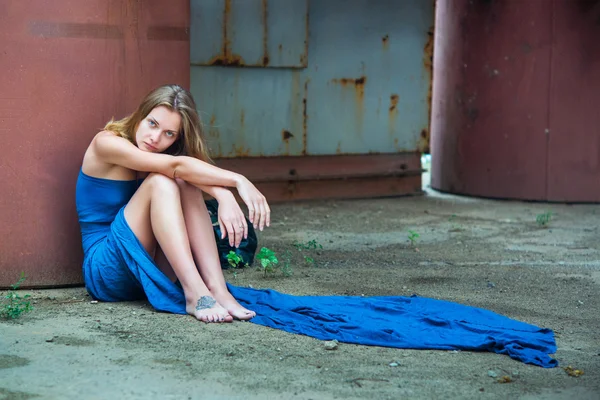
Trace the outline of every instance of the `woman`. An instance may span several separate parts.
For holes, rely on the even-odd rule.
[[[77,184],[76,197],[84,254],[83,271],[87,290],[95,298],[102,301],[132,300],[146,297],[155,308],[161,311],[190,314],[203,322],[230,322],[234,319],[249,320],[256,314],[241,306],[228,291],[221,268],[210,218],[203,199],[202,190],[219,201],[219,220],[221,231],[227,234],[231,245],[239,246],[240,241],[247,236],[247,224],[243,213],[228,187],[234,187],[248,208],[249,220],[260,230],[270,225],[270,210],[265,198],[248,179],[239,174],[215,167],[210,162],[194,100],[189,92],[176,85],[165,85],[150,92],[133,114],[119,121],[111,121],[96,135],[85,153]]]

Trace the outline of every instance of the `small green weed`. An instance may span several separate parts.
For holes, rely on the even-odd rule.
[[[293,245],[299,252],[303,253],[302,255],[305,266],[315,266],[316,264],[315,260],[310,252],[315,252],[320,255],[318,251],[323,249],[323,246],[315,239],[313,239],[306,242],[306,243],[295,241]],[[311,255],[303,254],[307,252]]]
[[[258,259],[265,275],[274,273],[276,268],[278,267],[279,260],[276,256],[275,252],[265,247],[262,247],[258,254],[256,255],[257,261]]]
[[[242,265],[243,260],[242,257],[233,251],[230,251],[226,257],[229,264],[232,268],[240,268]],[[248,266],[247,262],[244,266]]]
[[[553,213],[549,211],[546,212],[541,214],[536,215],[536,223],[541,227],[546,227],[550,222],[552,218]]]
[[[295,241],[293,245],[300,251],[305,250],[312,250],[323,249],[323,247],[317,240],[313,239],[305,243]]]
[[[15,284],[11,285],[11,288],[6,295],[0,307],[0,316],[6,319],[15,319],[20,317],[24,313],[32,311],[33,307],[29,301],[30,295],[26,295],[22,297],[16,292],[20,286],[26,279],[24,273],[21,273],[21,277]]]
[[[415,246],[417,241],[420,236],[416,231],[411,230],[407,231],[409,232],[408,236],[407,236],[412,246]]]

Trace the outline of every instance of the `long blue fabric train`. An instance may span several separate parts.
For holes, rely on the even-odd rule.
[[[419,297],[403,297],[295,296],[268,289],[261,290],[228,285],[230,292],[243,305],[255,311],[258,315],[250,321],[257,324],[319,339],[366,345],[413,349],[488,351],[507,355],[522,362],[547,368],[556,367],[559,362],[548,355],[556,352],[556,345],[553,331],[514,320],[491,311],[450,302]],[[186,314],[184,296],[180,287],[168,279],[156,266],[128,225],[124,217],[124,206],[140,184],[135,181],[113,181],[89,176],[80,171],[77,186],[77,207],[81,229],[84,254],[83,272],[87,291],[96,299],[103,301],[136,300],[146,298],[157,311]]]

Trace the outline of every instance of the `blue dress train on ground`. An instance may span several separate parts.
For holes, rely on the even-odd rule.
[[[427,349],[489,351],[507,355],[523,362],[548,368],[557,366],[558,362],[549,356],[557,351],[552,330],[513,320],[490,311],[446,301],[417,297],[387,296],[371,297],[331,296],[295,296],[279,293],[273,290],[261,290],[238,287],[228,284],[229,291],[241,304],[258,313],[250,322],[297,334],[301,334],[324,340],[336,339],[341,342],[410,349]],[[186,314],[183,290],[166,277],[158,268],[132,231],[124,217],[124,207],[140,185],[138,181],[119,181],[92,177],[80,171],[76,188],[76,203],[81,230],[84,255],[83,272],[86,288],[93,298],[107,302],[147,299],[157,311]]]

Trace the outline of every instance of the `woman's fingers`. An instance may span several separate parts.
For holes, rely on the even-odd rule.
[[[235,229],[234,224],[235,223],[231,222],[227,224],[228,228],[229,245],[233,247],[235,243]]]
[[[253,206],[249,206],[248,209],[248,217],[251,223],[254,224],[255,216],[255,208]]]

